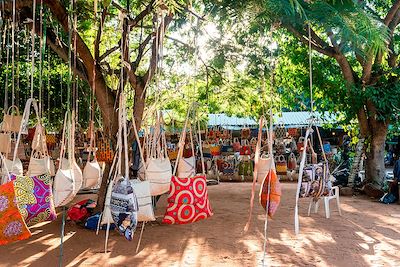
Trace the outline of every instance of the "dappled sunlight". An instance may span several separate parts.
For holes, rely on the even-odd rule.
[[[209,188],[210,201],[215,214],[206,220],[187,225],[174,225],[170,226],[151,223],[146,224],[140,249],[135,253],[140,232],[136,232],[133,242],[127,241],[115,231],[111,231],[107,254],[103,252],[105,237],[103,230],[98,235],[73,224],[66,224],[63,262],[64,266],[159,266],[164,267],[177,266],[260,266],[263,254],[265,212],[256,201],[251,225],[248,232],[243,231],[247,217],[252,184],[225,183]],[[341,198],[343,211],[342,218],[334,211],[330,219],[326,219],[322,205],[318,213],[307,217],[308,200],[300,200],[300,235],[294,235],[293,207],[296,184],[283,184],[283,194],[280,206],[274,217],[268,221],[268,226],[266,262],[269,266],[338,266],[342,267],[369,266],[400,266],[400,255],[396,252],[400,250],[400,234],[397,226],[398,218],[389,215],[397,212],[398,206],[382,205],[361,197]],[[41,266],[41,262],[48,262],[50,267],[58,263],[61,219],[41,226],[36,225],[32,228],[34,235],[27,240],[0,247],[0,262],[8,266]],[[161,216],[165,209],[166,202],[163,196],[158,203],[156,215]],[[375,211],[375,214],[362,214],[362,210]]]
[[[60,244],[60,240],[61,239],[57,238],[55,239],[51,239],[39,240],[40,244],[42,245],[46,245],[47,249],[41,251],[31,256],[26,258],[22,261],[18,263],[19,265],[23,266],[31,264],[36,261],[41,261],[41,258],[45,255],[51,251],[56,249],[59,248]],[[71,233],[71,234],[65,236],[64,238],[64,242],[66,242],[71,238],[73,237],[75,233]]]

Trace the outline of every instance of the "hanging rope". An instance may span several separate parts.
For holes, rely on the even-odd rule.
[[[12,64],[12,90],[11,105],[14,105],[15,101],[15,82],[14,71],[15,49],[15,34],[16,16],[16,0],[13,0],[13,4],[12,25]]]
[[[32,17],[33,21],[32,21],[31,40],[31,80],[30,97],[33,98],[34,86],[34,82],[35,60],[34,56],[35,44],[35,30],[36,12],[36,0],[33,0],[33,5],[32,9],[33,14]]]
[[[309,43],[308,41],[309,49],[309,79],[310,93],[310,97],[311,105],[310,103],[311,113],[311,118],[314,119],[314,115],[313,96],[313,82],[312,57],[312,52],[311,33],[311,27],[309,22],[308,25],[308,35]]]

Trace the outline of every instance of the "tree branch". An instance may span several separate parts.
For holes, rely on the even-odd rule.
[[[142,58],[144,54],[144,50],[147,45],[148,45],[151,40],[154,33],[150,33],[143,42],[139,45],[138,50],[137,56],[135,60],[131,65],[131,68],[133,72],[137,72],[136,71]]]
[[[316,42],[312,37],[311,44],[312,48],[317,51],[325,55],[330,57],[334,57],[336,53],[336,52],[333,47],[329,46],[326,42],[326,46],[322,47],[323,46],[318,46],[318,41]],[[284,27],[290,32],[298,38],[303,44],[307,45],[309,44],[309,40],[305,36],[307,35],[304,33],[302,33],[298,30],[294,28],[291,24],[286,24],[286,23],[281,25]],[[316,37],[317,35],[314,32],[314,34]],[[318,36],[318,39],[321,40]],[[313,33],[312,32],[312,35],[313,37]]]
[[[129,24],[130,28],[136,27],[139,23],[142,20],[149,14],[150,14],[154,7],[155,0],[151,0],[149,4],[145,7],[145,9],[140,12],[135,18],[131,19],[130,18]]]
[[[102,61],[108,56],[119,49],[121,44],[121,40],[120,42],[119,40],[118,45],[115,46],[106,51],[106,52],[99,57],[98,62],[101,62]]]
[[[400,7],[400,0],[396,0],[392,7],[390,9],[388,13],[384,19],[384,21],[383,21],[386,26],[390,26],[389,25],[393,19],[394,19],[396,14]]]
[[[103,28],[103,27],[107,13],[107,7],[105,7],[102,12],[100,19],[100,21],[97,33],[96,38],[94,42],[94,57],[97,62],[99,61],[100,57],[100,48],[99,50],[100,45]]]

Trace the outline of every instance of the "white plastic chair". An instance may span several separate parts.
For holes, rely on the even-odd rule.
[[[330,210],[329,201],[333,199],[336,199],[339,215],[342,216],[340,207],[339,192],[339,187],[337,186],[335,186],[331,188],[331,190],[329,196],[324,196],[320,198],[319,198],[315,201],[313,197],[311,200],[308,210],[308,216],[310,216],[312,206],[314,203],[314,213],[316,213],[318,212],[319,202],[322,198],[324,200],[325,212],[326,218],[330,218]]]

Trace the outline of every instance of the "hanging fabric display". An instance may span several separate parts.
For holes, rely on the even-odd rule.
[[[17,205],[27,225],[30,226],[40,222],[56,220],[56,213],[53,201],[52,188],[52,178],[47,174],[32,177],[17,175],[11,175],[11,180],[13,181],[16,195]]]
[[[31,235],[31,234],[24,221],[17,206],[15,199],[15,193],[14,186],[13,182],[9,182],[0,186],[0,245],[6,245],[6,244],[20,240],[28,239]]]
[[[13,105],[9,107],[6,113],[3,118],[3,123],[1,129],[6,132],[19,132],[21,124],[22,119],[22,115],[21,117],[18,107],[15,105]],[[15,114],[13,114],[12,110],[15,110]]]

